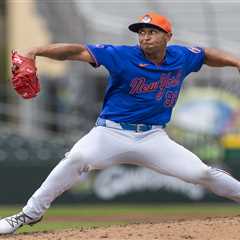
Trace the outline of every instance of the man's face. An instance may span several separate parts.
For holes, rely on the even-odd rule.
[[[144,52],[149,53],[154,53],[154,52],[164,48],[167,46],[167,42],[169,41],[171,37],[171,33],[167,33],[163,31],[159,30],[155,28],[141,28],[138,33],[139,40],[140,46]]]

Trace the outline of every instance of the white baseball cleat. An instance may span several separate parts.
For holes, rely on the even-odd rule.
[[[22,212],[19,213],[5,218],[4,218],[0,220],[0,235],[5,234],[9,234],[13,233],[19,228],[26,224],[31,226],[40,221],[41,221],[42,217],[41,217],[38,219],[33,219]]]

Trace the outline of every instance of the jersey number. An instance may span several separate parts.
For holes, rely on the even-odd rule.
[[[164,106],[170,108],[168,107],[173,107],[175,105],[178,95],[178,94],[172,91],[168,91],[166,94],[165,100],[164,102]]]

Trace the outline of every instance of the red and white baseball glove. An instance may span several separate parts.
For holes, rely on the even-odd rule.
[[[39,80],[37,76],[37,69],[35,63],[35,61],[29,58],[22,56],[15,51],[12,51],[12,75],[11,82],[13,87],[18,94],[25,99],[30,99],[36,97],[40,91],[40,85]]]

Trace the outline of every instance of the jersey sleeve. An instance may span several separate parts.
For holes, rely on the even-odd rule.
[[[103,45],[86,45],[86,47],[89,52],[93,58],[95,62],[95,64],[91,64],[95,67],[103,66],[112,74],[117,74],[121,72],[123,63],[122,62],[120,53],[121,47],[121,46],[106,45],[102,44]]]
[[[205,53],[203,48],[197,47],[183,47],[184,59],[184,63],[185,71],[186,75],[190,74],[192,72],[196,72],[200,70],[204,62],[205,57]]]

